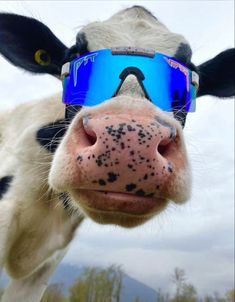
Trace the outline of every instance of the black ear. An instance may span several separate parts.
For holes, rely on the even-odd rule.
[[[66,46],[53,34],[49,28],[42,23],[32,18],[14,14],[0,13],[0,53],[8,60],[15,65],[33,73],[48,73],[54,75],[60,75],[61,68],[66,50]]]
[[[221,97],[230,97],[235,95],[235,47],[222,52],[212,59],[202,64],[197,67],[198,69],[200,78],[199,83],[199,90],[197,96],[210,95]]]

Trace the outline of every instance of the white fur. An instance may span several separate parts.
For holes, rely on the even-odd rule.
[[[105,48],[130,46],[135,47],[140,47],[148,49],[152,49],[156,51],[173,57],[181,43],[188,43],[183,36],[169,31],[166,26],[139,8],[135,8],[128,10],[122,11],[116,14],[106,21],[100,22],[96,22],[86,25],[81,31],[85,33],[88,41],[88,46],[90,50],[93,50]]]
[[[48,280],[55,269],[60,262],[66,252],[66,249],[62,250],[59,250],[52,255],[54,256],[49,257],[44,264],[28,277],[17,280],[12,280],[6,291],[2,300],[2,302],[9,302],[22,301],[27,302],[40,301],[44,292],[47,287]]]

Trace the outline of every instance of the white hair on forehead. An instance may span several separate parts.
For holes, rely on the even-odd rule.
[[[88,41],[88,47],[90,51],[105,48],[129,46],[146,48],[155,50],[157,52],[163,53],[170,56],[174,56],[181,43],[188,44],[188,43],[183,36],[172,32],[163,24],[149,12],[143,8],[139,6],[123,10],[117,13],[107,20],[100,22],[94,22],[89,24],[80,31],[84,32]]]
[[[128,8],[122,10],[113,15],[110,19],[114,19],[116,18],[120,20],[123,19],[128,18],[132,18],[145,19],[149,21],[156,21],[157,19],[151,12],[142,6],[139,6],[135,5],[135,6]]]

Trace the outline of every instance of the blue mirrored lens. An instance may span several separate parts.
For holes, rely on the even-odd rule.
[[[191,84],[191,71],[175,60],[167,56],[157,53],[152,57],[117,54],[113,55],[111,49],[105,49],[92,52],[82,56],[71,62],[69,75],[64,78],[63,87],[64,85],[63,98],[64,104],[86,106],[93,106],[105,101],[114,96],[121,83],[120,76],[124,70],[130,67],[140,70],[144,77],[142,83],[149,98],[154,104],[163,110],[168,111],[184,109],[186,111],[195,111],[195,102],[196,90],[195,86]]]
[[[196,88],[191,82],[191,71],[176,60],[164,55],[156,53],[154,60],[155,62],[145,71],[148,72],[152,75],[145,78],[144,84],[153,103],[157,106],[166,111],[180,110],[189,111],[195,111],[195,94]],[[156,68],[153,66],[155,64]]]
[[[117,67],[117,61],[114,66],[110,66],[113,64],[111,51],[107,49],[90,53],[75,60],[70,64],[70,73],[64,80],[64,95],[63,97],[64,103],[71,105],[92,106],[96,105],[112,97],[120,82],[119,73],[118,72],[122,69]]]

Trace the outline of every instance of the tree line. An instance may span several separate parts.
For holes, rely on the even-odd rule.
[[[42,302],[128,302],[121,300],[121,295],[123,287],[123,279],[124,273],[121,267],[117,265],[112,265],[106,268],[90,267],[85,267],[81,275],[68,290],[68,294],[66,297],[63,293],[64,284],[51,284],[47,289],[41,301]],[[235,288],[229,290],[222,296],[216,292],[212,295],[206,295],[202,298],[198,293],[194,285],[187,281],[186,273],[183,269],[175,268],[170,280],[174,284],[175,290],[174,294],[172,295],[160,289],[157,289],[156,302],[235,302]],[[133,301],[127,301],[130,302],[150,302],[142,300],[140,297],[135,297]],[[3,292],[0,288],[0,299]]]

